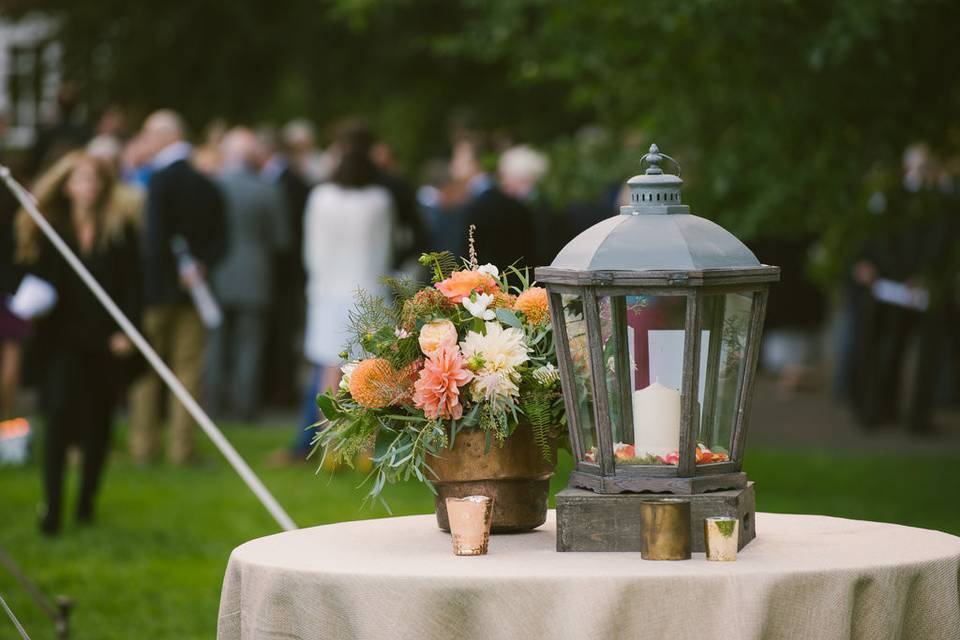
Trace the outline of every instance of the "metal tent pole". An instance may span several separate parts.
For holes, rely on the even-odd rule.
[[[261,481],[147,341],[120,309],[40,212],[37,208],[32,194],[16,181],[7,167],[0,164],[0,176],[25,210],[71,267],[114,319],[215,445],[281,527],[288,531],[298,527]]]

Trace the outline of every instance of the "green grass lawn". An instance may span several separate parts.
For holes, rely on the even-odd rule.
[[[278,531],[274,523],[238,478],[208,445],[205,464],[193,469],[135,468],[122,453],[115,454],[107,473],[96,526],[78,530],[70,523],[59,539],[47,540],[36,534],[36,506],[40,498],[40,479],[36,465],[20,469],[0,468],[0,544],[48,594],[68,594],[76,600],[72,637],[82,640],[120,638],[214,638],[222,575],[231,549],[246,540]],[[778,512],[816,513],[910,524],[960,534],[960,510],[956,498],[960,490],[960,455],[918,456],[782,451],[750,450],[746,468],[757,485],[759,510]],[[263,463],[267,453],[288,441],[287,430],[231,427],[225,432],[300,526],[388,515],[380,508],[362,508],[362,490],[355,489],[362,477],[352,472],[315,477],[310,467],[270,469]],[[0,567],[0,589],[34,640],[53,637],[51,625],[13,579]],[[387,496],[395,515],[432,512],[432,494],[417,484],[389,488]],[[570,459],[564,459],[552,489],[564,486]],[[14,637],[14,630],[0,613],[0,638]]]

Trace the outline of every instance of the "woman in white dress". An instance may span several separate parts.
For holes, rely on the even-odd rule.
[[[383,291],[382,278],[390,273],[393,206],[389,191],[377,183],[379,174],[370,157],[373,136],[365,126],[354,124],[341,129],[336,144],[340,158],[329,182],[314,187],[305,209],[303,254],[307,277],[307,312],[305,338],[305,354],[313,369],[304,404],[304,426],[313,425],[318,419],[316,397],[319,392],[336,387],[340,379],[341,354],[347,343],[348,314],[354,305],[358,289],[376,293]],[[295,447],[298,455],[309,451],[313,430],[304,430]]]

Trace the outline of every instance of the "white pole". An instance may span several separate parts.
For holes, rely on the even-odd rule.
[[[281,527],[286,531],[298,529],[294,522],[234,448],[142,335],[119,308],[44,217],[37,209],[32,194],[16,181],[7,167],[0,165],[0,176],[30,216],[88,288],[94,294],[163,380]]]
[[[23,640],[30,640],[29,636],[2,596],[0,594],[0,604],[14,625]]]

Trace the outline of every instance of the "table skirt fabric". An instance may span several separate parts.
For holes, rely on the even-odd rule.
[[[270,536],[243,544],[231,554],[222,590],[218,630],[219,640],[302,639],[532,640],[541,638],[578,640],[627,638],[799,640],[960,640],[960,538],[943,533],[901,526],[817,516],[756,514],[758,536],[733,563],[706,562],[702,553],[680,562],[643,561],[638,553],[556,553],[554,513],[544,527],[532,533],[493,536],[487,557],[454,557],[449,535],[438,530],[433,515],[342,523]]]

